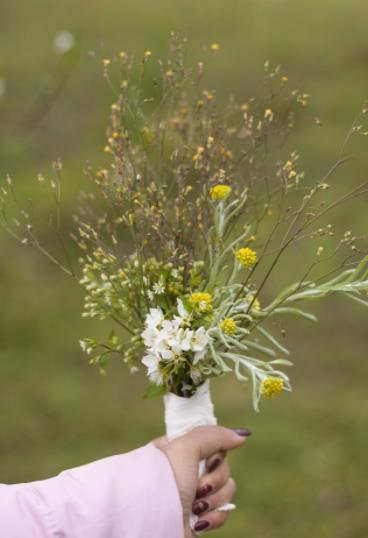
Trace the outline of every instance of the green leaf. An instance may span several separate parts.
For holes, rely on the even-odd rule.
[[[271,349],[261,345],[251,340],[246,340],[246,343],[249,347],[254,349],[271,357],[273,357],[276,355],[274,350]]]
[[[158,396],[162,396],[168,393],[169,391],[167,387],[163,385],[160,385],[150,384],[147,389],[143,396],[144,399],[150,399]]]
[[[359,297],[346,293],[348,294],[345,294],[353,300],[367,307],[368,307],[368,301],[364,300]]]
[[[286,354],[286,355],[290,355],[288,349],[283,346],[267,331],[262,327],[258,325],[256,328],[257,332],[258,331],[268,340],[276,347],[282,352]]]
[[[276,308],[273,312],[273,313],[282,314],[288,314],[301,316],[311,321],[317,322],[317,318],[313,315],[300,309],[288,307],[279,307],[281,308]]]

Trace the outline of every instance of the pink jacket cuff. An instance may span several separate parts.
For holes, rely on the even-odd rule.
[[[53,478],[31,483],[12,485],[0,485],[0,536],[5,538],[180,538],[184,538],[182,507],[173,471],[164,453],[151,444],[123,455],[114,456],[66,471]]]

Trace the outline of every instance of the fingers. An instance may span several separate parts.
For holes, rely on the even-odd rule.
[[[214,493],[223,487],[227,482],[230,476],[230,469],[227,460],[224,460],[213,472],[205,474],[200,478],[197,491],[196,499],[202,498],[210,494]]]
[[[208,514],[207,513],[205,519],[201,519],[195,524],[194,529],[197,532],[212,530],[221,527],[229,517],[229,512],[212,512]]]
[[[226,457],[226,452],[218,452],[209,459],[206,462],[206,469],[207,473],[210,473],[214,471],[222,462]]]
[[[193,506],[193,511],[200,518],[195,525],[195,531],[211,530],[220,527],[225,522],[229,515],[229,512],[219,512],[217,509],[232,500],[236,490],[236,485],[233,479],[231,477],[222,488],[212,495],[209,496],[202,500],[196,502]]]
[[[193,447],[197,451],[199,459],[205,459],[209,458],[218,452],[234,449],[240,446],[251,433],[249,430],[243,429],[234,430],[218,426],[205,426],[203,427],[199,427],[182,437],[181,439]]]
[[[230,501],[233,497],[235,493],[236,489],[235,481],[231,478],[229,478],[222,488],[212,494],[208,496],[204,499],[195,501],[192,509],[194,514],[199,516],[200,515],[214,511]]]

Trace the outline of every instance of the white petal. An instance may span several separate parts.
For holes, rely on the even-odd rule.
[[[159,308],[151,308],[149,312],[146,317],[146,326],[149,327],[156,327],[161,324],[164,319],[163,311]]]
[[[177,310],[180,317],[184,319],[188,319],[189,318],[189,314],[184,306],[183,302],[181,299],[177,299]]]
[[[197,351],[194,356],[193,363],[194,365],[198,363],[201,359],[203,359],[206,353],[206,350],[204,349],[200,351]]]
[[[157,339],[159,333],[158,332],[154,327],[147,327],[142,333],[142,337],[146,346],[149,347],[155,346],[154,345]]]

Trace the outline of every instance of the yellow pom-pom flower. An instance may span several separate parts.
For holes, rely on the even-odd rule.
[[[232,189],[230,186],[222,184],[218,184],[210,189],[210,191],[211,199],[215,201],[222,200],[226,199],[231,193]]]
[[[252,302],[252,305],[251,310],[257,313],[260,312],[261,308],[261,306],[260,302],[258,298],[255,298],[255,300],[252,299],[254,299],[254,295],[252,294],[248,294],[247,297],[247,299],[250,305]]]
[[[261,384],[261,395],[267,397],[272,397],[278,395],[283,389],[284,385],[284,381],[282,378],[270,376],[264,379]]]
[[[240,263],[244,268],[249,268],[254,265],[257,261],[257,253],[252,249],[248,247],[244,247],[246,248],[241,248],[235,253],[236,257]]]
[[[256,313],[260,312],[261,308],[261,306],[260,301],[256,298],[253,304],[252,308]]]
[[[225,333],[229,335],[231,335],[235,332],[236,328],[236,323],[233,318],[225,318],[219,325],[220,329]]]
[[[189,302],[193,308],[198,310],[201,312],[211,312],[212,310],[212,298],[211,294],[204,292],[194,292],[189,298]]]

